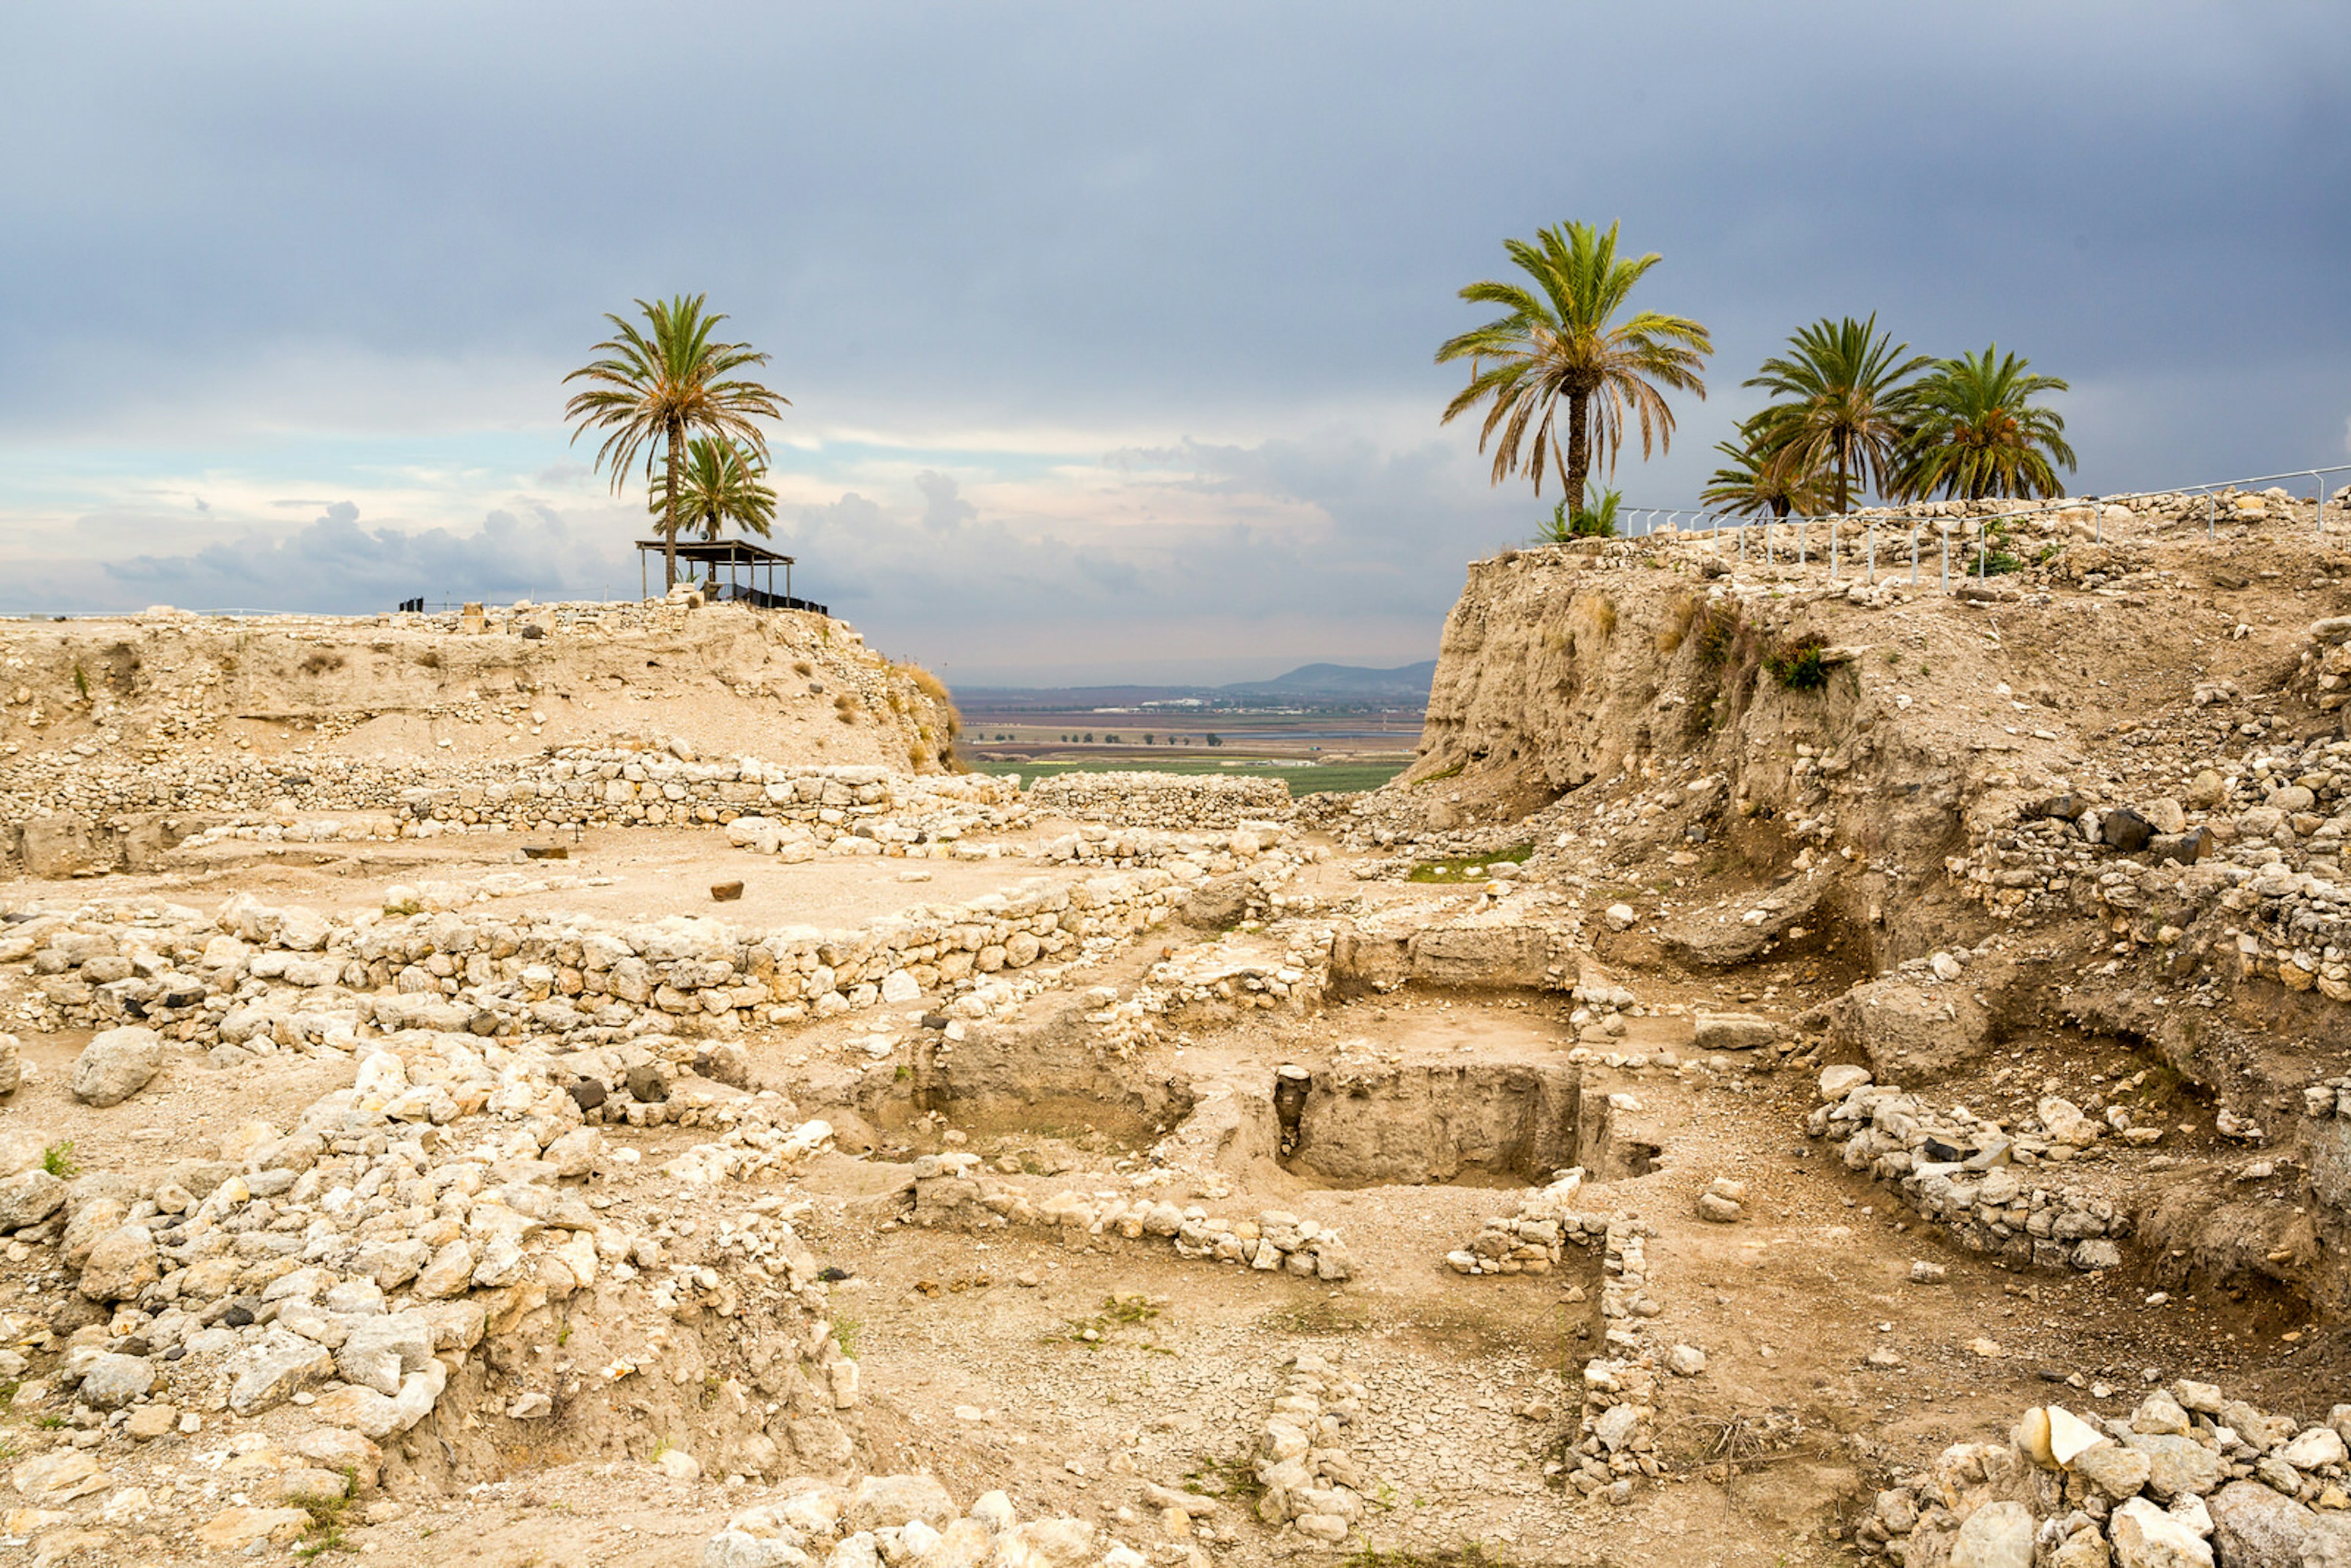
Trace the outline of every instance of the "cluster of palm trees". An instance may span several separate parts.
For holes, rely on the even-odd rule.
[[[589,383],[568,402],[565,418],[576,423],[572,441],[593,430],[605,434],[594,466],[608,471],[616,495],[641,460],[649,492],[648,507],[664,541],[664,591],[677,580],[675,549],[680,528],[699,526],[714,542],[727,523],[764,537],[771,532],[777,499],[766,479],[768,451],[758,419],[778,419],[789,400],[736,372],[768,362],[769,356],[745,344],[718,340],[714,333],[726,316],[705,310],[705,295],[636,302],[644,326],[608,314],[615,336],[595,346],[601,357],[564,378]],[[657,491],[653,483],[657,468],[663,479]]]
[[[1875,317],[1819,321],[1799,331],[1743,385],[1770,392],[1772,402],[1740,423],[1737,440],[1717,444],[1728,460],[1702,493],[1702,501],[1738,515],[1847,512],[1858,487],[1895,500],[2063,496],[2057,469],[2075,466],[2060,415],[2033,400],[2068,386],[1996,347],[1943,361],[1915,354],[1878,329]],[[1643,456],[1668,449],[1675,426],[1667,391],[1706,394],[1700,373],[1712,347],[1708,329],[1691,319],[1642,310],[1619,317],[1633,288],[1661,256],[1619,255],[1617,228],[1573,222],[1538,231],[1537,242],[1505,241],[1522,279],[1476,282],[1458,291],[1464,301],[1501,307],[1503,314],[1442,344],[1437,362],[1469,361],[1470,381],[1445,409],[1445,422],[1485,404],[1479,450],[1493,447],[1492,482],[1528,471],[1540,496],[1546,473],[1555,473],[1576,511],[1554,518],[1553,533],[1602,532],[1609,499],[1591,479],[1596,448],[1613,473],[1629,414],[1638,423]]]

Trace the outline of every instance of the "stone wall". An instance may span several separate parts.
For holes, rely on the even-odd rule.
[[[1031,810],[1082,820],[1172,830],[1237,827],[1249,818],[1287,818],[1292,807],[1287,780],[1269,776],[1193,776],[1136,772],[1072,772],[1038,781],[1028,793]]]
[[[1894,1084],[1875,1084],[1859,1067],[1831,1067],[1822,1074],[1822,1103],[1806,1119],[1808,1134],[1839,1143],[1847,1168],[1869,1174],[1899,1190],[1905,1203],[1972,1249],[2044,1267],[2094,1270],[2115,1267],[2123,1260],[2116,1242],[2132,1232],[2132,1216],[2077,1185],[2052,1185],[2038,1177],[2038,1169],[2062,1166],[2108,1131],[2068,1102],[2053,1096],[2040,1102],[2035,1123],[2012,1134],[1959,1107],[1938,1112]]]

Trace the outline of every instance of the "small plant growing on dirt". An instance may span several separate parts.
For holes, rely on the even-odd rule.
[[[302,1541],[293,1551],[298,1558],[313,1559],[329,1551],[356,1552],[359,1547],[344,1532],[351,1511],[356,1505],[357,1479],[355,1468],[346,1467],[340,1471],[346,1486],[340,1495],[304,1497],[298,1504],[308,1516]]]
[[[1736,606],[1718,602],[1708,609],[1698,631],[1698,654],[1701,662],[1710,667],[1720,667],[1729,660],[1743,625],[1740,612]]]
[[[1588,483],[1585,504],[1571,510],[1565,497],[1556,504],[1552,517],[1538,533],[1538,543],[1562,543],[1583,538],[1604,538],[1616,537],[1616,519],[1621,502],[1621,492],[1612,489],[1603,491],[1595,480]]]
[[[1789,690],[1817,691],[1827,684],[1828,669],[1822,657],[1824,645],[1817,636],[1806,635],[1792,643],[1775,647],[1765,658],[1765,666],[1782,686]]]
[[[1252,1462],[1246,1457],[1225,1458],[1186,1473],[1185,1490],[1195,1494],[1232,1500],[1241,1505],[1244,1511],[1253,1512],[1259,1500],[1265,1495],[1266,1486],[1257,1475]]]
[[[85,702],[89,700],[89,682],[85,671],[78,661],[73,667],[73,678],[79,697]]]
[[[833,1337],[843,1355],[854,1359],[856,1341],[862,1326],[861,1321],[853,1317],[841,1316],[835,1319],[832,1326]]]
[[[1408,874],[1408,881],[1420,883],[1457,883],[1484,880],[1483,868],[1500,863],[1524,863],[1533,852],[1532,843],[1510,847],[1486,856],[1457,862],[1425,862],[1416,866]]]
[[[47,1174],[60,1179],[69,1179],[79,1174],[79,1168],[73,1156],[75,1145],[73,1140],[64,1140],[44,1147],[41,1158],[41,1168]]]

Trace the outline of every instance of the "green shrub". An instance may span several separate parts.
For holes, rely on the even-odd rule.
[[[1817,691],[1826,685],[1829,671],[1822,657],[1824,645],[1817,636],[1807,635],[1792,643],[1781,644],[1766,656],[1765,666],[1782,687],[1791,690]]]

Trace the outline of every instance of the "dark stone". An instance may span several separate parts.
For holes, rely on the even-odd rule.
[[[579,1078],[568,1086],[568,1092],[583,1112],[595,1109],[604,1103],[610,1094],[605,1083],[590,1078]]]
[[[1923,1151],[1929,1161],[1937,1163],[1962,1163],[1978,1152],[1973,1149],[1953,1145],[1930,1136],[1923,1145]]]
[[[839,1282],[852,1277],[852,1271],[838,1266],[828,1266],[820,1271],[819,1279],[827,1282]]]
[[[2074,794],[2063,794],[2033,802],[2026,807],[2022,814],[2028,819],[2053,819],[2071,821],[2079,818],[2088,804]]]
[[[739,900],[743,894],[745,883],[739,880],[713,884],[710,889],[710,895],[715,902],[731,902]]]
[[[230,1306],[223,1312],[218,1321],[222,1325],[232,1328],[240,1328],[253,1324],[256,1315],[254,1310],[239,1302]]]
[[[496,1013],[486,1009],[475,1010],[468,1020],[467,1028],[472,1034],[481,1037],[493,1036],[497,1030],[500,1020]]]
[[[631,1068],[627,1075],[627,1086],[632,1096],[639,1102],[652,1103],[666,1102],[670,1092],[670,1080],[665,1071],[657,1064],[648,1062]]]
[[[2101,837],[2105,844],[2126,853],[2136,853],[2147,848],[2154,834],[2153,825],[2140,814],[2127,808],[2120,808],[2107,813],[2101,823]]]
[[[520,633],[523,640],[535,641],[542,640],[546,634],[544,629],[535,624],[524,626]]]
[[[924,1014],[920,1021],[920,1027],[936,1030],[944,1030],[950,1021],[949,1016],[944,1013],[932,1012]]]
[[[2150,857],[2158,862],[2175,861],[2183,865],[2194,863],[2210,853],[2212,847],[2212,837],[2208,829],[2199,826],[2192,831],[2174,835],[2159,835],[2150,840],[2147,847]]]
[[[164,1352],[162,1357],[167,1362],[175,1362],[184,1358],[187,1353],[185,1345],[174,1344]]]
[[[740,1043],[728,1041],[710,1045],[699,1051],[694,1060],[694,1071],[698,1076],[739,1088],[747,1087],[749,1081],[749,1059],[747,1050]]]

